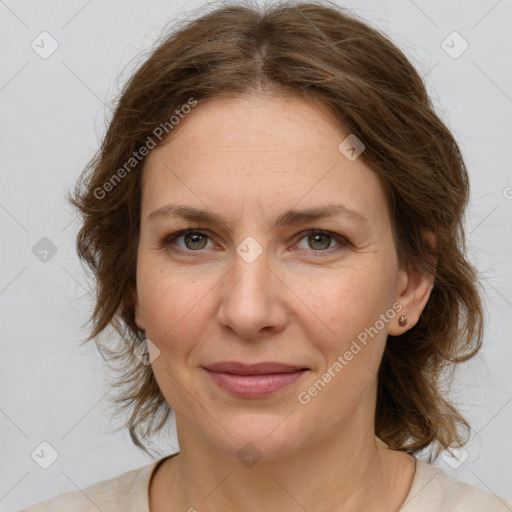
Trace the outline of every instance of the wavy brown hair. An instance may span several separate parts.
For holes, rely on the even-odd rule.
[[[145,337],[136,327],[130,291],[135,285],[143,160],[126,164],[152,138],[172,114],[189,103],[230,94],[241,95],[253,91],[269,94],[290,94],[319,102],[333,113],[343,129],[363,140],[366,148],[361,156],[379,177],[388,198],[397,253],[402,268],[416,268],[434,276],[434,289],[417,324],[399,337],[389,336],[379,371],[375,434],[393,449],[415,453],[427,447],[431,449],[430,460],[453,442],[464,444],[470,426],[444,394],[444,378],[450,368],[474,355],[481,346],[483,313],[476,274],[466,257],[463,218],[469,195],[468,174],[457,142],[435,111],[421,77],[400,49],[378,31],[332,2],[319,1],[260,4],[228,3],[202,8],[202,14],[173,28],[155,47],[129,80],[119,97],[100,149],[85,169],[70,200],[78,208],[83,222],[77,240],[78,253],[93,273],[97,294],[89,340],[95,339],[106,360],[115,363],[120,375],[111,382],[120,389],[114,403],[131,412],[127,425],[134,444],[148,452],[144,441],[163,427],[171,411],[158,386],[150,366],[141,365],[133,350]],[[120,335],[120,341],[114,348],[99,335],[111,324]],[[430,243],[426,233],[435,234],[435,247]]]

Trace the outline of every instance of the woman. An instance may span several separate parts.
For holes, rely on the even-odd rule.
[[[474,268],[465,260],[462,217],[468,198],[468,176],[456,141],[432,109],[423,82],[402,53],[384,36],[331,3],[278,4],[264,9],[235,5],[218,8],[189,23],[163,41],[130,80],[122,94],[100,151],[87,169],[72,200],[84,217],[78,240],[79,254],[93,271],[99,286],[91,340],[113,323],[123,339],[121,347],[100,346],[108,358],[120,362],[119,402],[132,409],[128,426],[134,443],[147,451],[146,441],[174,412],[180,451],[147,466],[27,509],[31,512],[53,510],[152,511],[408,511],[510,511],[511,502],[449,478],[442,470],[414,456],[421,450],[429,450],[431,462],[442,450],[465,443],[468,423],[440,393],[440,381],[449,366],[472,357],[481,346],[482,312]]]

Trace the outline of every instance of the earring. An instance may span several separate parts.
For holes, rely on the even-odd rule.
[[[399,318],[398,322],[401,327],[403,327],[407,325],[407,317],[404,315],[403,315]]]

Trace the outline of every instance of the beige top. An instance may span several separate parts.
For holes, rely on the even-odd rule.
[[[416,472],[406,501],[399,512],[512,512],[512,503],[470,485],[452,479],[440,468],[416,458]],[[148,494],[150,478],[159,463],[169,457],[166,457],[150,465],[127,472],[117,477],[99,482],[81,491],[73,491],[25,509],[20,512],[99,512],[150,512]]]

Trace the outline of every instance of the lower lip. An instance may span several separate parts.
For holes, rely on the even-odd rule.
[[[243,375],[215,372],[206,369],[207,372],[218,386],[222,389],[238,397],[247,398],[261,398],[272,394],[296,382],[307,370],[302,370],[294,372],[268,374],[262,375]]]

